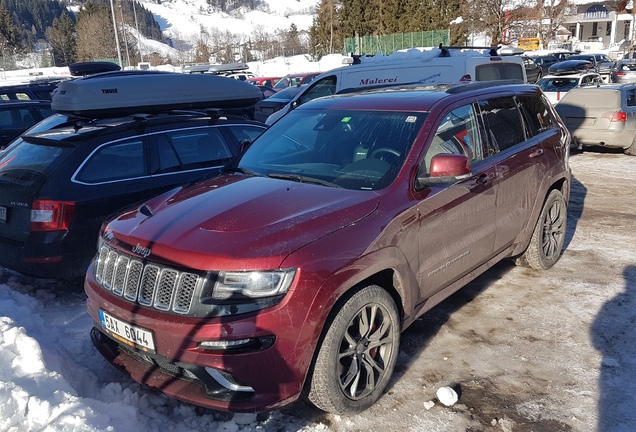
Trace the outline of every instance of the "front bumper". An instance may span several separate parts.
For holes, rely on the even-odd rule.
[[[232,412],[256,412],[279,408],[297,399],[300,395],[311,360],[319,328],[308,329],[305,322],[308,314],[301,304],[289,305],[295,301],[291,292],[280,304],[258,312],[229,317],[197,318],[176,316],[140,307],[102,289],[93,279],[91,266],[85,282],[85,289],[88,296],[87,308],[95,323],[91,336],[94,344],[107,360],[130,375],[134,380],[157,389],[168,396],[203,407]],[[126,322],[154,332],[155,353],[146,353],[112,339],[100,325],[99,309]],[[271,342],[235,350],[205,349],[199,344],[204,341],[237,340],[243,339],[266,340]]]

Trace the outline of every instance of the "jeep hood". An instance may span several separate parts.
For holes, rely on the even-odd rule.
[[[172,190],[122,214],[107,225],[107,237],[116,239],[125,248],[133,249],[136,245],[150,250],[149,259],[168,262],[202,270],[270,269],[278,267],[289,254],[307,244],[361,219],[370,214],[378,206],[379,198],[375,192],[349,190],[262,177],[247,177],[240,175],[224,175],[189,187]]]

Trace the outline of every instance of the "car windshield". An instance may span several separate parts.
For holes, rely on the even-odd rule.
[[[357,110],[330,110],[298,109],[289,113],[262,134],[234,164],[226,169],[252,175],[260,175],[288,180],[356,190],[379,190],[391,184],[397,175],[428,113],[367,111]]]
[[[574,78],[574,77],[569,78],[567,77],[559,77],[557,78],[545,78],[540,80],[537,84],[543,91],[550,92],[565,92],[570,90],[578,85],[579,81],[578,77]]]

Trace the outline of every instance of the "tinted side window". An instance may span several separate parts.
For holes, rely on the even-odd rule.
[[[490,145],[489,152],[495,152],[502,151],[519,143],[525,141],[525,135],[524,128],[519,111],[512,97],[501,97],[479,102],[480,109],[488,132],[489,144]]]
[[[31,111],[31,107],[13,107],[8,109],[0,109],[0,128],[5,129],[26,129],[36,123],[36,119]]]
[[[234,155],[217,128],[204,129],[173,131],[157,136],[157,151],[159,162],[158,170],[155,170],[155,174],[204,168],[222,165]]]
[[[80,169],[79,173],[74,177],[78,181],[88,183],[96,183],[135,178],[147,175],[144,141],[138,137],[137,138],[103,146],[92,153]]]
[[[528,96],[521,96],[517,98],[527,124],[528,124],[528,131],[530,136],[534,136],[550,128],[554,127],[555,123],[543,98]]]
[[[472,163],[478,162],[484,158],[482,139],[483,132],[472,104],[469,104],[453,110],[444,117],[437,129],[424,159],[424,166],[419,169],[424,169],[428,174],[430,171],[430,164],[432,157],[438,154],[462,154],[467,156]]]
[[[626,105],[629,106],[636,106],[636,89],[632,88],[626,90]]]

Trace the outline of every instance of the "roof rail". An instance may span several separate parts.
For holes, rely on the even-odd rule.
[[[440,57],[450,57],[450,54],[449,50],[453,49],[457,50],[466,49],[474,49],[489,50],[489,56],[499,56],[498,52],[499,46],[444,46],[440,43],[438,48],[441,50]]]
[[[501,80],[476,81],[451,87],[446,90],[446,93],[453,94],[460,93],[472,90],[479,89],[494,87],[503,85],[520,84],[529,84],[519,79],[505,79]]]

